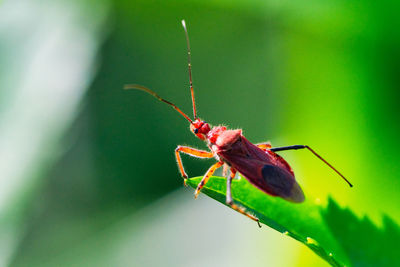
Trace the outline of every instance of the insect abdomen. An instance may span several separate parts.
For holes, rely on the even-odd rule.
[[[292,202],[304,202],[304,194],[302,190],[296,181],[288,171],[282,168],[278,167],[274,165],[264,165],[261,170],[262,176],[264,180],[268,187],[272,190],[274,194]]]

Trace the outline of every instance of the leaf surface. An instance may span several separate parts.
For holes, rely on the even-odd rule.
[[[333,199],[329,199],[328,207],[324,207],[319,204],[308,194],[306,194],[306,199],[303,203],[297,204],[289,202],[278,197],[274,197],[266,194],[252,185],[244,178],[232,180],[232,193],[235,203],[240,205],[259,218],[260,222],[272,228],[301,242],[333,266],[352,266],[350,259],[353,255],[348,256],[347,248],[341,240],[334,223],[342,219],[332,217],[340,214],[340,209]],[[222,177],[212,177],[201,192],[218,201],[225,205],[226,189],[226,178]],[[194,188],[196,188],[202,177],[196,177],[187,180],[187,184]],[[355,215],[353,220],[357,221]]]

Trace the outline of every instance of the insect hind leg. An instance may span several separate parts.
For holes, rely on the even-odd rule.
[[[231,168],[231,172],[229,177],[227,177],[226,197],[226,204],[230,206],[233,209],[240,213],[257,222],[258,225],[261,229],[261,225],[258,218],[251,214],[247,212],[245,208],[241,207],[240,207],[233,202],[233,200],[231,190],[231,184],[232,180],[235,176],[237,171],[235,169]]]
[[[275,152],[281,151],[290,150],[307,149],[318,158],[328,166],[340,176],[341,176],[344,181],[351,187],[353,187],[353,186],[347,179],[343,174],[342,174],[334,167],[323,158],[317,153],[307,145],[291,145],[293,146],[288,146],[272,148],[269,149],[270,151]]]
[[[222,174],[223,177],[227,177],[228,169],[229,169],[229,165],[225,163],[224,162]]]
[[[267,142],[256,144],[256,146],[265,151],[271,148],[272,147],[270,142],[269,141]]]

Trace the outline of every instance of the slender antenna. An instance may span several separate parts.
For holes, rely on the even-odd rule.
[[[189,77],[190,87],[192,100],[193,112],[195,121],[197,118],[196,108],[195,103],[194,89],[193,88],[192,75],[191,66],[192,68],[191,61],[191,54],[189,38],[187,29],[186,25],[185,20],[182,20],[182,25],[184,29],[186,38],[187,45],[188,63],[188,67]]]
[[[146,92],[153,96],[159,100],[169,105],[170,105],[176,110],[191,123],[193,123],[193,121],[182,111],[174,104],[162,98],[157,94],[153,91],[146,87],[140,85],[134,84],[129,84],[131,85],[126,85],[125,84],[124,89],[128,90],[131,89],[141,90]]]

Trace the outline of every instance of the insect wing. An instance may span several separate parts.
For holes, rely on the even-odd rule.
[[[285,160],[273,152],[269,151],[266,152],[256,146],[247,140],[245,137],[241,136],[231,147],[229,150],[221,151],[217,154],[228,162],[231,166],[239,172],[251,183],[266,193],[275,196],[279,196],[287,200],[294,202],[300,202],[304,201],[304,193],[296,181],[293,173],[290,167]]]

